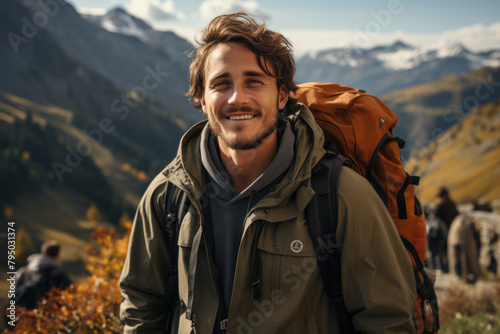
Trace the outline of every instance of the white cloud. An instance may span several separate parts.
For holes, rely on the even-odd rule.
[[[156,21],[173,20],[177,19],[181,20],[185,18],[184,12],[176,12],[173,0],[167,0],[163,1],[159,0],[130,0],[127,6],[127,10],[133,15],[137,16],[148,21]]]
[[[452,44],[459,43],[472,50],[477,51],[481,51],[493,49],[500,49],[500,21],[489,26],[481,24],[465,27],[457,30],[447,31],[440,35],[435,44],[437,46],[446,46]]]
[[[81,7],[77,7],[78,14],[79,13],[83,15],[91,15],[100,16],[106,14],[107,10],[106,8],[99,8]]]
[[[161,31],[171,31],[175,33],[179,36],[187,40],[196,46],[196,38],[204,27],[203,25],[198,26],[193,24],[194,25],[187,26],[183,25],[175,24],[175,22],[161,22],[157,23],[153,23],[154,29]]]
[[[269,16],[262,11],[257,1],[251,0],[206,0],[199,6],[199,12],[202,18],[206,20],[210,20],[219,15],[231,13],[243,10],[250,14],[255,15],[264,20],[268,20]]]

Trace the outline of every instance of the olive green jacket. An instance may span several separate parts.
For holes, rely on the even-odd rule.
[[[339,333],[333,302],[324,293],[322,280],[305,219],[304,211],[313,194],[310,184],[311,171],[324,154],[322,133],[309,110],[303,107],[296,115],[290,116],[296,136],[294,160],[276,190],[268,194],[248,212],[238,253],[227,333]],[[219,305],[215,268],[204,237],[199,250],[196,271],[193,309],[196,321],[194,328],[185,315],[188,296],[188,265],[194,237],[203,221],[201,198],[204,191],[205,177],[200,155],[200,135],[204,125],[204,121],[191,128],[182,139],[177,157],[154,179],[140,202],[133,225],[129,247],[120,282],[121,291],[124,299],[121,305],[121,317],[125,326],[124,333],[161,333],[165,326],[165,312],[161,310],[166,281],[169,276],[169,257],[166,243],[159,226],[165,222],[164,206],[166,183],[171,182],[186,191],[192,203],[180,227],[178,245],[179,302],[175,311],[174,333],[212,333]],[[415,333],[411,317],[416,300],[415,283],[411,263],[390,216],[384,205],[368,182],[345,166],[341,172],[339,186],[339,217],[336,241],[341,245],[342,287],[347,309],[357,332],[372,333]],[[254,300],[252,285],[257,267],[259,265],[261,299]]]

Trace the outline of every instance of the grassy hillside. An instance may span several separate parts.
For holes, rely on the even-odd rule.
[[[400,112],[411,113],[423,113],[433,115],[442,115],[448,112],[455,110],[454,106],[461,106],[464,112],[469,111],[474,104],[476,99],[481,103],[495,101],[500,94],[498,91],[500,78],[500,68],[483,68],[462,76],[444,76],[439,80],[426,84],[420,85],[403,90],[395,91],[383,96],[384,101]],[[471,99],[467,99],[470,95]]]
[[[80,132],[73,129],[68,122],[52,119],[58,116],[66,120],[70,119],[71,113],[60,110],[59,115],[55,116],[57,109],[42,106],[38,109],[35,104],[31,103],[29,111],[23,111],[7,103],[9,99],[5,99],[0,108],[0,114],[5,119],[10,119],[9,123],[0,123],[1,128],[0,139],[2,160],[0,164],[0,179],[4,190],[0,196],[0,205],[13,204],[18,196],[38,190],[41,185],[48,185],[56,188],[62,186],[68,187],[95,203],[111,218],[115,218],[120,215],[125,206],[122,199],[114,195],[115,193],[104,174],[106,170],[98,167],[94,161],[100,161],[99,147],[95,148],[94,159],[90,156],[78,155],[78,148],[84,148],[76,145],[76,150],[71,151],[71,143],[78,139]],[[80,144],[85,139],[80,137]]]
[[[416,152],[406,164],[406,168],[411,174],[420,175],[422,179],[418,189],[418,193],[423,202],[430,202],[435,200],[434,196],[440,186],[448,186],[454,199],[460,202],[465,202],[480,199],[493,201],[500,199],[500,170],[498,166],[500,159],[500,100],[475,109],[459,123],[450,129],[422,150]]]
[[[63,183],[96,203],[103,212],[110,214],[109,219],[116,221],[125,208],[131,209],[136,206],[150,178],[160,171],[173,157],[177,149],[178,141],[187,125],[178,120],[172,119],[157,106],[147,101],[136,101],[130,96],[130,103],[136,103],[137,107],[133,110],[128,110],[127,117],[120,118],[121,114],[114,115],[108,110],[102,110],[100,114],[92,115],[46,103],[39,103],[4,92],[0,91],[0,149],[3,155],[2,164],[2,178],[9,187],[9,198],[14,200],[16,195],[36,189],[38,184],[50,184]],[[8,198],[0,198],[0,205],[5,203]]]
[[[393,92],[380,97],[398,116],[399,120],[398,125],[395,129],[395,134],[400,136],[407,141],[407,145],[403,151],[403,157],[408,157],[412,151],[422,149],[430,142],[438,137],[450,128],[459,122],[472,110],[478,106],[497,101],[500,97],[500,68],[483,68],[462,76],[446,76],[437,81]]]

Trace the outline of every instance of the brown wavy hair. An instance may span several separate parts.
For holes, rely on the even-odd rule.
[[[288,93],[295,92],[298,88],[293,79],[295,72],[295,62],[293,56],[292,43],[281,34],[267,29],[265,23],[258,24],[254,17],[242,11],[226,15],[221,15],[213,19],[207,27],[203,30],[200,45],[190,66],[190,89],[187,94],[193,102],[193,106],[198,109],[201,109],[201,99],[205,86],[205,63],[210,53],[215,47],[221,43],[225,43],[234,42],[243,44],[256,54],[259,66],[265,73],[277,79],[278,90],[283,85]],[[295,104],[295,100],[289,98],[287,105]]]

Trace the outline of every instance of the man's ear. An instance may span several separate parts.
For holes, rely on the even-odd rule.
[[[203,94],[200,98],[200,103],[202,111],[204,115],[207,115],[206,108],[205,100]]]
[[[282,110],[285,106],[287,102],[289,97],[289,93],[285,86],[283,85],[281,85],[279,89],[278,96],[278,106],[279,110]]]

